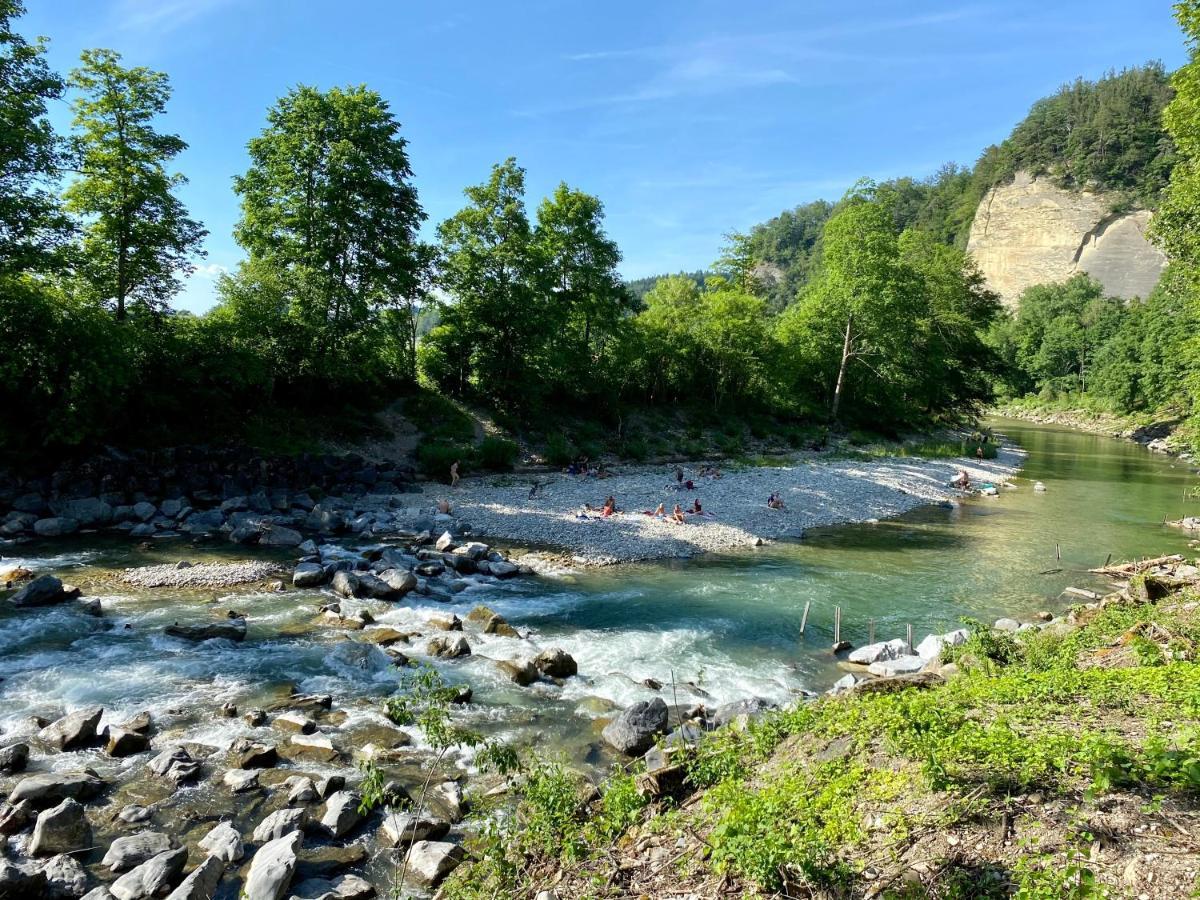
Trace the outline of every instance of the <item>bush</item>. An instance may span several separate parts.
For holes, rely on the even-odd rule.
[[[448,481],[450,468],[456,460],[460,462],[459,470],[460,474],[467,474],[474,451],[469,446],[438,440],[425,440],[417,448],[417,462],[422,473],[429,477]]]
[[[625,458],[640,462],[644,461],[649,455],[649,447],[647,441],[641,435],[626,437],[620,448],[620,455]]]
[[[464,442],[472,440],[474,436],[474,427],[470,418],[448,399],[432,392],[422,392],[408,399],[405,404],[405,414],[420,430],[427,439],[438,440],[449,442]]]
[[[478,448],[478,458],[480,466],[484,469],[492,471],[511,471],[519,455],[519,447],[515,442],[499,437],[489,436],[484,439]]]
[[[543,456],[548,464],[557,467],[564,467],[570,464],[575,458],[576,450],[563,435],[556,433],[548,438]]]

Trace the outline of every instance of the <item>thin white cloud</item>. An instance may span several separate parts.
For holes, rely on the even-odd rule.
[[[226,266],[214,263],[196,265],[191,277],[206,280],[214,280],[223,275],[228,274],[229,270]]]
[[[175,31],[205,16],[221,7],[229,5],[236,0],[118,0],[113,14],[117,27],[124,31],[165,34]]]

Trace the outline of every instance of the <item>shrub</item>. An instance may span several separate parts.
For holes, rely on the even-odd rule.
[[[511,471],[519,455],[519,447],[515,442],[499,437],[489,436],[482,441],[478,448],[478,458],[480,466],[484,469],[492,471]]]
[[[649,455],[650,450],[647,441],[639,435],[628,437],[625,439],[620,448],[620,455],[625,458],[640,462],[645,460]]]
[[[471,419],[449,400],[438,394],[431,392],[421,392],[407,400],[405,404],[405,414],[421,431],[426,438],[451,442],[464,442],[472,440],[474,436],[474,427]]]
[[[468,446],[440,440],[424,440],[418,447],[416,456],[419,468],[426,476],[448,481],[450,467],[456,460],[460,462],[459,470],[460,474],[467,474],[474,451]]]
[[[570,464],[576,456],[576,450],[563,435],[557,433],[550,436],[546,443],[544,458],[548,464],[558,467],[564,467]]]

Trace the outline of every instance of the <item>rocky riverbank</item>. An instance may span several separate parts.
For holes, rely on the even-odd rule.
[[[676,480],[672,467],[634,467],[605,478],[558,474],[521,478],[506,476],[464,479],[456,489],[443,489],[458,516],[470,522],[477,533],[518,545],[548,546],[560,549],[577,565],[598,565],[735,550],[777,540],[802,537],[805,529],[836,524],[866,522],[896,516],[922,505],[955,503],[963,496],[949,486],[958,471],[965,467],[974,482],[1003,483],[1018,471],[1025,454],[1019,450],[1004,446],[995,460],[892,458],[864,460],[781,460],[778,465],[727,469],[719,477],[701,476],[694,466],[684,467],[682,483]],[[703,515],[686,514],[682,526],[669,518],[676,503],[686,510],[699,499]],[[603,518],[601,509],[607,496],[615,497],[618,514]],[[769,508],[766,500],[774,492],[783,499],[783,509]],[[647,515],[663,503],[668,517]]]

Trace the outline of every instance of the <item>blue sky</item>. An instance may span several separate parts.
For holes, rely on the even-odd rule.
[[[242,255],[230,235],[239,212],[230,179],[246,167],[245,143],[261,129],[267,107],[292,85],[366,83],[388,98],[408,140],[418,189],[432,227],[462,205],[462,187],[483,180],[491,164],[513,154],[527,170],[530,211],[561,179],[603,198],[610,232],[622,248],[626,277],[704,267],[715,258],[724,232],[745,228],[791,206],[821,197],[835,199],[859,177],[927,176],[946,160],[972,164],[984,147],[1003,138],[1033,102],[1065,81],[1155,59],[1177,67],[1186,55],[1167,0],[820,0],[717,2],[711,0],[584,3],[558,0],[428,2],[409,0],[28,0],[20,30],[51,37],[51,64],[65,73],[85,47],[107,46],[122,52],[126,62],[168,71],[175,91],[165,125],[191,144],[178,166],[191,179],[182,196],[210,231],[207,259],[176,304],[197,311],[211,306],[213,273],[234,267]],[[66,125],[65,107],[54,118]]]

